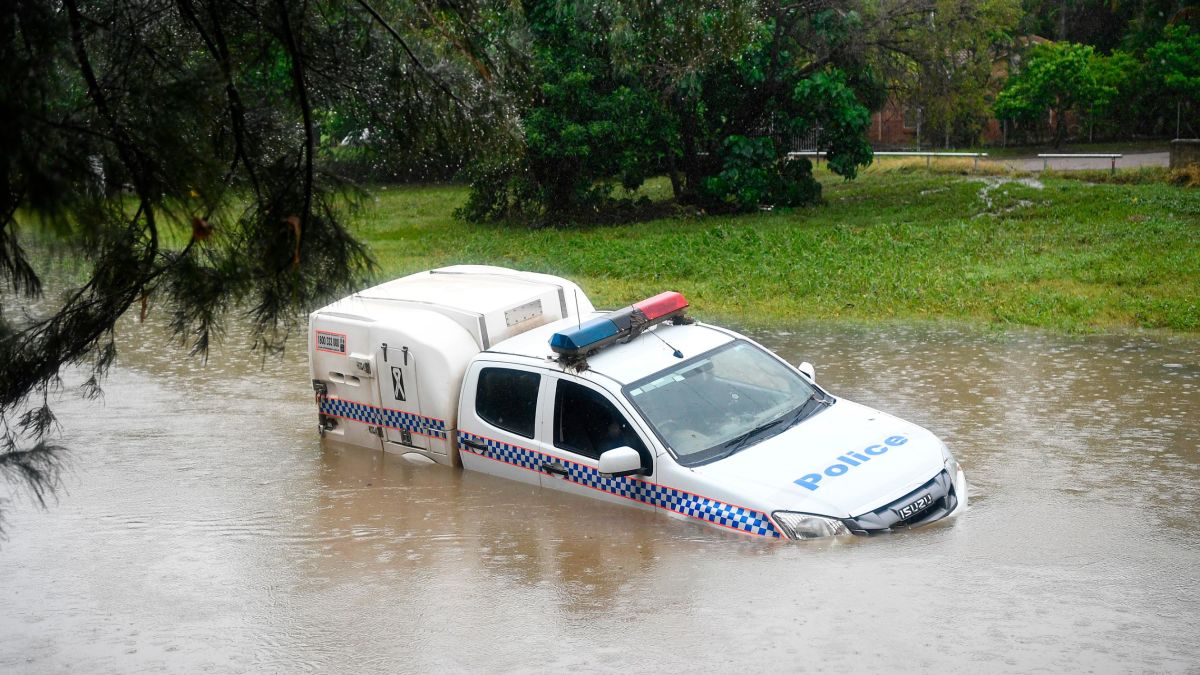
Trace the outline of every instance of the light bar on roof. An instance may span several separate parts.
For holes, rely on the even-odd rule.
[[[679,292],[664,292],[630,306],[587,321],[575,328],[556,333],[551,337],[550,344],[552,351],[561,355],[570,356],[585,355],[620,341],[628,341],[649,327],[681,315],[688,306],[687,300]]]

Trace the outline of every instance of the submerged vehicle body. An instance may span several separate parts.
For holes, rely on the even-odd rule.
[[[966,477],[945,444],[930,432],[904,420],[833,395],[817,385],[811,365],[795,367],[747,337],[725,328],[690,321],[684,296],[670,291],[615,312],[597,313],[579,287],[566,279],[494,267],[456,266],[410,275],[345,298],[310,315],[310,364],[322,436],[377,450],[419,454],[434,462],[693,520],[754,536],[801,539],[843,534],[871,534],[935,522],[967,507]]]

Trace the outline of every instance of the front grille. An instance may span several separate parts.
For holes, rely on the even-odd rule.
[[[952,477],[944,470],[929,481],[906,495],[871,512],[843,520],[850,531],[856,534],[870,535],[919,526],[940,520],[954,510],[958,503]],[[899,514],[898,510],[928,495],[932,498],[932,502],[921,510],[904,517]]]

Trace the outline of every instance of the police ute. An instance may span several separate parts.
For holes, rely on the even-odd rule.
[[[563,278],[496,267],[460,265],[418,273],[375,286],[323,307],[310,315],[309,354],[321,436],[355,446],[421,456],[437,463],[639,508],[759,537],[805,539],[846,534],[873,534],[927,524],[957,513],[968,505],[965,475],[945,444],[923,427],[834,395],[817,385],[811,364],[792,365],[742,334],[690,319],[683,294],[668,291],[615,311],[597,312],[579,286]]]

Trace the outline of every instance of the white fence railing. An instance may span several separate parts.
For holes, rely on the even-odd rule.
[[[1087,159],[1092,158],[1109,159],[1111,163],[1110,166],[1110,173],[1115,174],[1115,170],[1116,160],[1122,158],[1123,154],[1113,153],[1077,153],[1071,154],[1045,153],[1036,155],[1043,160],[1043,171],[1048,170],[1049,162],[1052,159],[1077,158]]]
[[[957,152],[935,152],[913,151],[875,151],[874,156],[900,156],[925,157],[927,168],[931,166],[932,157],[974,158],[974,163],[973,169],[977,171],[979,159],[988,156],[988,153]],[[816,157],[821,158],[828,154],[823,151],[802,151],[787,153],[791,156]]]
[[[974,162],[973,170],[978,170],[979,159],[988,157],[988,153],[956,152],[891,151],[875,151],[874,156],[925,157],[927,168],[931,166],[932,159],[936,157],[961,157],[973,158]],[[1118,153],[1041,153],[1036,156],[1043,160],[1043,171],[1048,170],[1050,161],[1056,159],[1110,159],[1110,172],[1115,174],[1116,161],[1124,156]],[[826,157],[827,153],[823,151],[796,151],[788,153],[788,157],[812,157],[821,158]]]

